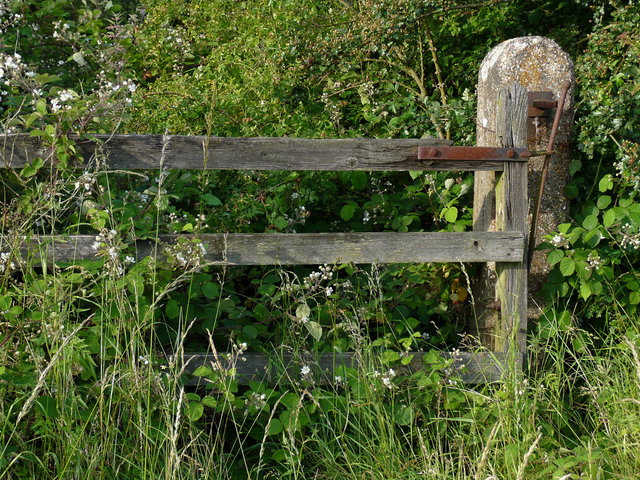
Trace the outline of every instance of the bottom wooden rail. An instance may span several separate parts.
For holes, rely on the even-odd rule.
[[[240,384],[247,384],[251,381],[273,383],[280,382],[289,383],[311,378],[315,384],[331,384],[335,382],[335,376],[341,373],[343,367],[354,368],[361,366],[365,367],[369,364],[353,353],[306,355],[285,354],[271,357],[258,353],[248,353],[234,357],[228,354],[209,354],[189,353],[177,358],[185,373],[190,375],[201,366],[208,367],[211,371],[232,372]],[[500,381],[510,372],[522,370],[523,357],[521,353],[484,352],[441,352],[440,356],[453,360],[447,370],[452,376],[460,378],[467,384],[490,383]],[[393,367],[398,374],[403,374],[415,372],[423,368],[428,369],[423,362],[424,352],[408,352],[413,357],[409,365]],[[207,379],[194,376],[187,382],[191,385],[206,385]]]

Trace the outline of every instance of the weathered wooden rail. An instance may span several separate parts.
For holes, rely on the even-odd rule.
[[[136,169],[331,170],[398,171],[419,170],[496,171],[496,231],[459,232],[272,234],[205,234],[197,236],[207,250],[206,261],[222,265],[274,265],[355,263],[497,262],[499,299],[502,321],[495,327],[494,350],[453,357],[457,365],[464,365],[463,377],[467,382],[498,381],[510,362],[521,365],[525,344],[526,310],[526,267],[527,167],[526,156],[521,150],[501,151],[495,155],[478,151],[464,159],[440,159],[438,148],[449,145],[447,141],[432,139],[341,139],[329,140],[278,138],[224,138],[191,136],[132,135],[97,135],[91,140],[77,140],[78,149],[86,164],[93,162],[97,153],[109,169]],[[24,241],[20,248],[34,251],[52,261],[68,261],[94,258],[92,235],[34,237]],[[52,154],[34,138],[24,135],[0,135],[0,168],[21,168],[37,157],[51,161]],[[234,365],[243,380],[273,377],[276,366],[267,366],[265,356],[249,354],[250,361]],[[327,354],[318,359],[317,365],[327,378],[332,378],[331,371],[339,365],[353,365],[354,355]],[[154,254],[159,244],[175,241],[177,235],[161,235],[158,239],[135,242],[138,257]],[[204,362],[227,362],[226,358],[194,354],[185,357],[188,372]],[[279,365],[291,376],[299,376],[299,359],[288,356]],[[519,105],[519,93],[504,92],[501,112],[512,112],[512,104]],[[514,122],[510,117],[502,123],[507,137]],[[418,352],[408,368],[420,368]],[[418,147],[430,147],[421,160],[418,155]]]

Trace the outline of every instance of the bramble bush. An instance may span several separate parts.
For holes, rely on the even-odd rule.
[[[587,51],[578,59],[577,70],[580,81],[580,100],[578,108],[578,142],[583,156],[573,161],[570,168],[573,179],[566,192],[572,199],[586,194],[586,198],[575,213],[575,223],[560,225],[557,233],[549,236],[546,245],[549,262],[555,267],[550,276],[547,288],[548,296],[566,299],[576,296],[575,304],[580,306],[578,313],[600,327],[619,312],[634,316],[640,301],[640,285],[637,269],[640,247],[640,204],[638,200],[640,185],[640,171],[638,167],[638,153],[640,138],[637,128],[640,108],[640,94],[637,87],[637,73],[639,68],[640,45],[636,39],[640,10],[633,4],[615,10],[609,23],[600,25],[590,36]],[[597,178],[596,184],[590,184],[587,178]]]

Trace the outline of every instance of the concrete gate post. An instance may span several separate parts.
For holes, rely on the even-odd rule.
[[[570,159],[571,128],[573,120],[575,74],[571,59],[553,40],[536,36],[511,39],[502,43],[488,53],[480,67],[477,91],[478,102],[477,113],[477,146],[497,146],[496,129],[496,103],[498,91],[515,83],[522,86],[538,100],[558,100],[562,90],[562,84],[569,79],[571,87],[567,95],[556,139],[555,154],[552,158],[540,209],[540,214],[534,238],[529,239],[537,244],[560,223],[568,219],[568,200],[564,195]],[[495,266],[489,265],[479,273],[472,287],[476,302],[477,325],[471,325],[471,332],[477,335],[486,346],[491,347],[492,341],[491,335],[499,313],[491,310],[495,303]],[[495,223],[494,172],[477,172],[475,176],[474,197],[474,230],[485,231],[494,229]],[[530,113],[542,116],[529,118],[528,139],[528,148],[533,151],[546,150],[555,110],[542,111],[529,108]],[[536,252],[531,263],[529,282],[530,296],[538,291],[550,269],[544,252]],[[544,157],[531,158],[529,165],[529,190],[530,194],[529,225],[540,181]],[[529,317],[537,317],[536,303],[529,302]]]

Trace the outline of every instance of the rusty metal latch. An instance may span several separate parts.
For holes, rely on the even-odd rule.
[[[524,148],[505,148],[469,146],[464,147],[458,146],[422,146],[418,148],[418,160],[440,160],[481,161],[526,161],[532,156],[532,152]]]

